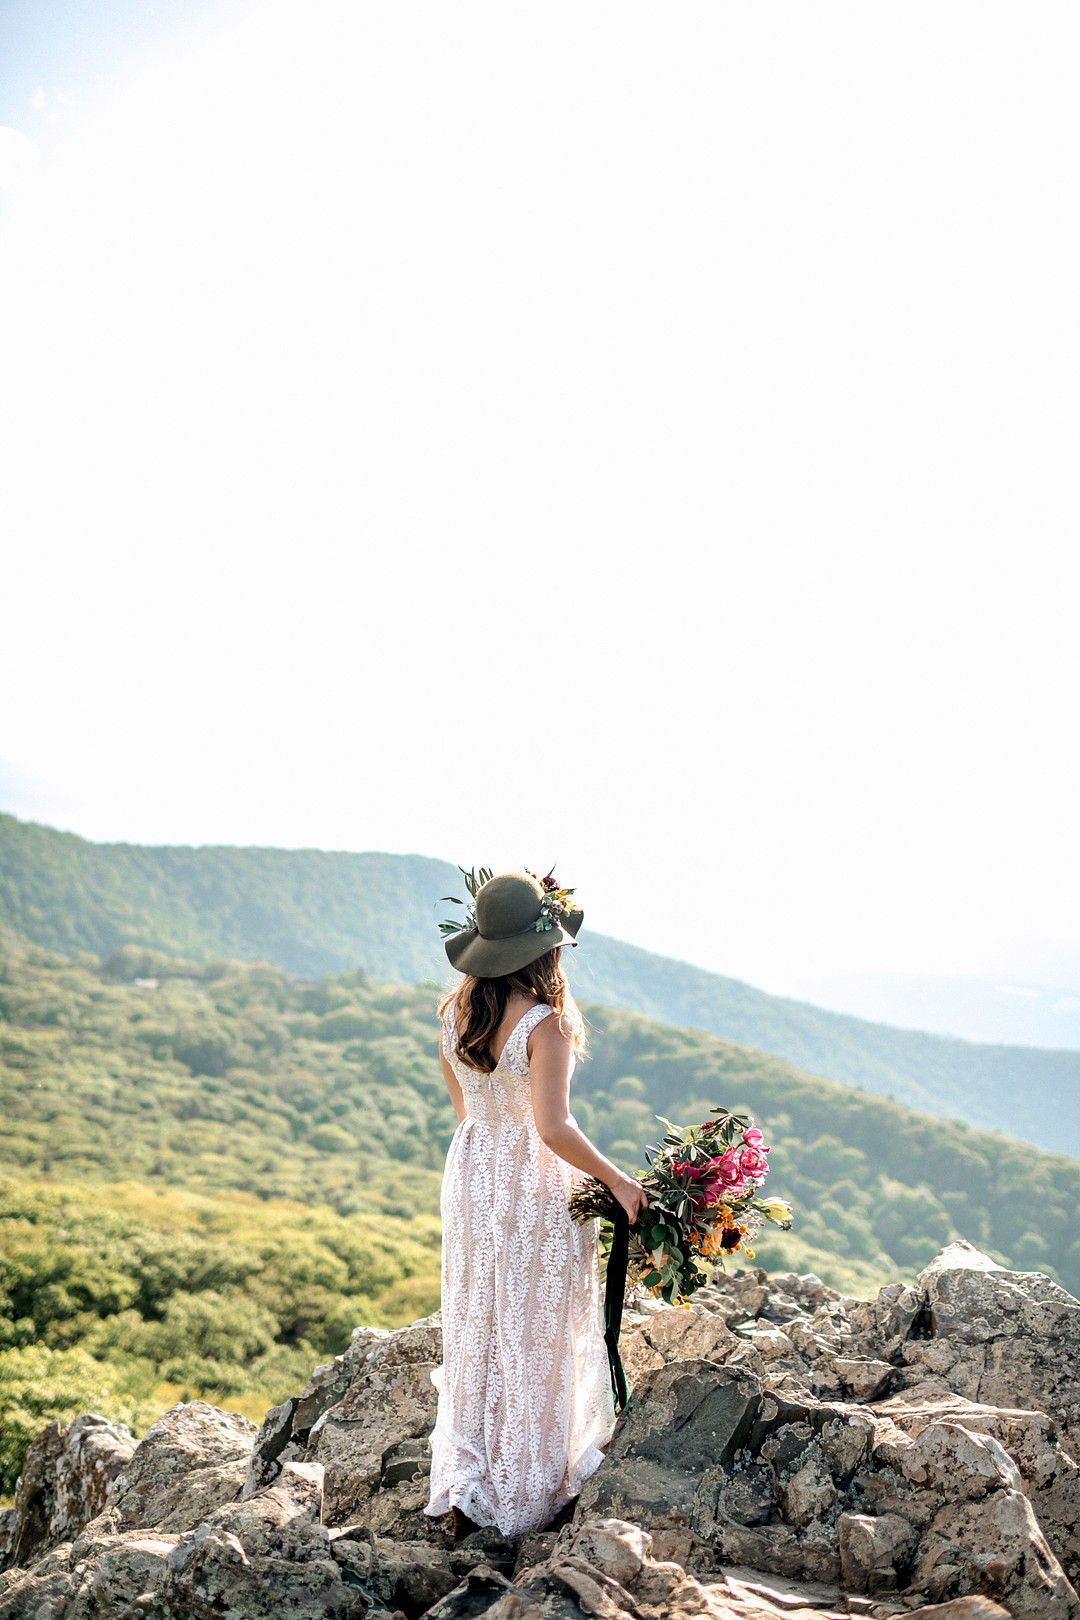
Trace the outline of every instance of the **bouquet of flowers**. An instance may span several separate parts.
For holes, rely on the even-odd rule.
[[[667,1132],[660,1144],[646,1150],[647,1169],[637,1174],[649,1201],[630,1233],[629,1274],[632,1281],[659,1294],[669,1304],[681,1301],[710,1279],[710,1262],[741,1252],[753,1260],[752,1242],[766,1221],[786,1230],[792,1226],[792,1208],[784,1198],[760,1198],[760,1187],[769,1169],[769,1149],[751,1117],[714,1107],[710,1118],[700,1126],[680,1127],[657,1115]],[[605,1184],[590,1178],[575,1186],[570,1199],[570,1213],[580,1224],[595,1218],[611,1221],[618,1205]]]

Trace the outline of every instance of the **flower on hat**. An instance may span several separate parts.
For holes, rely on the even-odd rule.
[[[543,878],[525,868],[528,875],[541,886],[543,897],[540,913],[535,924],[535,931],[540,932],[550,931],[559,924],[561,919],[572,909],[568,902],[575,892],[573,888],[561,887],[552,875],[554,868]]]

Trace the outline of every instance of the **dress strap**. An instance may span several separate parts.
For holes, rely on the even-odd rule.
[[[540,1003],[526,1012],[519,1027],[525,1030],[526,1039],[542,1020],[553,1013],[552,1007],[544,1003]]]
[[[507,1041],[500,1059],[499,1067],[507,1067],[520,1074],[527,1074],[529,1063],[527,1049],[528,1038],[532,1032],[543,1019],[552,1013],[553,1009],[545,1003],[539,1003],[526,1011],[518,1022]]]

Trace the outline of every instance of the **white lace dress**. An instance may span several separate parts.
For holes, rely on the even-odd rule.
[[[509,1538],[545,1526],[599,1465],[615,1420],[603,1326],[596,1225],[578,1226],[568,1216],[572,1170],[539,1139],[532,1110],[527,1045],[529,1034],[552,1009],[542,1004],[528,1010],[509,1037],[495,1072],[486,1076],[458,1060],[452,1009],[443,1027],[443,1048],[463,1092],[467,1112],[449,1147],[443,1183],[442,1316],[445,1365],[432,1375],[440,1396],[432,1444],[431,1497],[425,1512],[439,1516],[456,1507],[481,1526],[495,1526]]]

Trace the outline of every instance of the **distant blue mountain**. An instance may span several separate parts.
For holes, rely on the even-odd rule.
[[[944,1033],[976,1041],[1080,1051],[1080,983],[1072,988],[1052,979],[1039,982],[1029,975],[1000,973],[968,976],[860,975],[803,981],[797,988],[809,1001],[845,1013],[906,1028]]]

